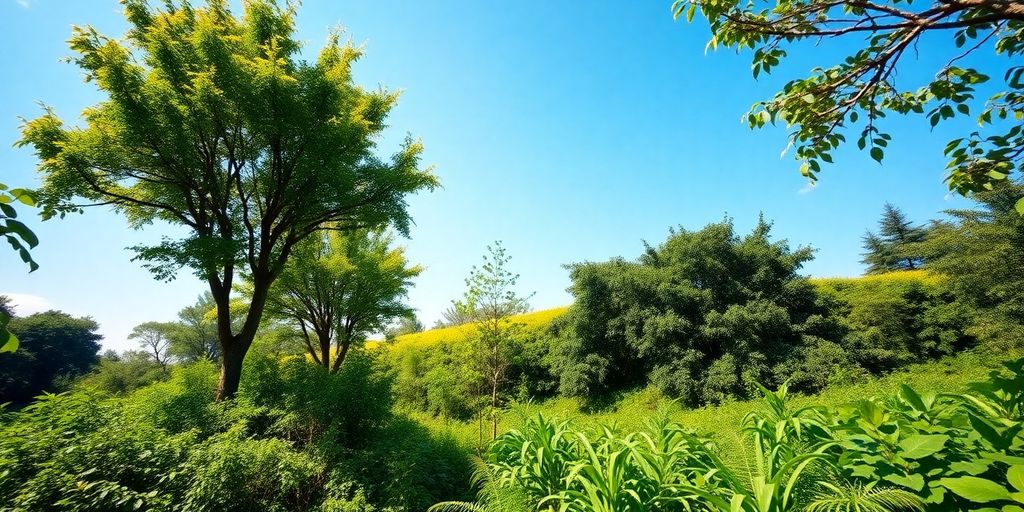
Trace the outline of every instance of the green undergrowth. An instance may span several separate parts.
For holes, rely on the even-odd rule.
[[[549,418],[568,419],[580,425],[606,425],[625,432],[639,430],[648,419],[659,414],[667,414],[669,419],[714,440],[726,454],[738,448],[742,419],[750,412],[758,411],[765,406],[762,400],[731,401],[717,405],[690,409],[663,395],[650,386],[642,389],[620,393],[596,403],[574,398],[556,398],[534,403],[517,403],[507,408],[499,422],[499,434],[521,426],[529,419],[541,414]],[[1021,351],[1003,352],[969,351],[957,355],[925,363],[911,365],[878,378],[868,378],[858,382],[831,386],[815,395],[794,395],[790,401],[795,408],[809,405],[840,406],[868,397],[884,397],[894,395],[903,383],[923,392],[963,392],[969,383],[984,380],[990,371],[1005,361],[1022,356]],[[468,451],[475,451],[490,440],[490,421],[459,421],[411,411],[410,416],[433,431],[454,437]]]

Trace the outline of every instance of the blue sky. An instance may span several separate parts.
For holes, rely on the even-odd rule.
[[[783,128],[751,131],[738,120],[754,101],[769,97],[785,81],[838,54],[841,45],[807,48],[770,77],[753,80],[748,55],[727,51],[704,53],[709,32],[703,22],[688,25],[671,20],[670,1],[518,2],[436,1],[426,2],[305,0],[297,23],[307,56],[314,55],[332,27],[343,26],[354,41],[365,45],[366,54],[355,69],[358,83],[403,90],[380,149],[389,154],[407,132],[423,139],[425,162],[435,166],[444,188],[409,200],[416,224],[406,245],[410,259],[426,267],[409,299],[429,326],[462,290],[465,275],[492,240],[504,240],[524,293],[536,292],[531,305],[540,309],[568,303],[566,263],[640,254],[643,240],[661,242],[671,225],[695,229],[729,214],[742,232],[752,227],[760,211],[775,222],[775,236],[819,249],[805,272],[815,276],[859,275],[860,235],[874,225],[884,202],[891,201],[922,222],[966,201],[949,196],[943,183],[942,148],[958,127],[954,122],[931,133],[924,118],[886,120],[886,125],[896,136],[883,167],[853,149],[839,151],[817,186],[809,189],[791,156],[779,157],[787,142]],[[125,339],[132,326],[147,320],[169,320],[204,289],[187,270],[171,283],[158,282],[131,259],[127,246],[159,238],[160,225],[134,232],[115,214],[99,210],[57,221],[28,220],[43,242],[33,253],[42,268],[29,275],[13,253],[0,253],[0,293],[14,294],[25,314],[46,306],[97,319],[108,347],[121,350],[133,345]],[[36,186],[35,162],[30,150],[12,148],[19,135],[19,116],[35,117],[43,101],[68,120],[101,97],[72,65],[61,62],[72,25],[91,24],[107,35],[121,35],[124,27],[117,1],[0,0],[0,67],[8,71],[0,86],[0,181],[13,186]],[[942,44],[925,42],[901,70],[900,83],[915,87],[939,68]]]

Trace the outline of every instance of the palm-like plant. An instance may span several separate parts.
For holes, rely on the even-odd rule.
[[[872,482],[865,485],[855,484],[840,486],[825,482],[819,482],[823,489],[816,498],[807,505],[804,512],[883,512],[906,511],[924,511],[924,505],[921,499],[908,491],[891,487],[876,487],[877,482]]]

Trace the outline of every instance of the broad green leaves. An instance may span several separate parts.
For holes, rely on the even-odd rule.
[[[29,265],[31,271],[35,271],[39,266],[32,258],[29,250],[37,246],[39,241],[35,234],[24,224],[17,219],[17,212],[13,205],[14,201],[33,208],[36,202],[34,193],[25,189],[8,189],[4,184],[0,183],[0,234],[25,263]]]
[[[928,435],[916,434],[903,439],[898,445],[900,451],[900,455],[905,459],[920,459],[934,454],[941,450],[949,439],[946,435]]]

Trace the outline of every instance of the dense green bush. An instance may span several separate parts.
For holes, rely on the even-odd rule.
[[[69,393],[43,396],[20,411],[2,413],[0,425],[0,493],[7,498],[0,511],[90,510],[95,511],[218,511],[279,510],[390,512],[422,510],[437,500],[464,497],[470,472],[466,449],[449,438],[436,436],[417,423],[392,413],[391,380],[375,356],[359,351],[352,353],[336,375],[299,357],[252,354],[245,369],[245,385],[235,401],[214,402],[218,373],[209,361],[174,367],[170,378],[119,397],[82,388]]]
[[[742,237],[735,234],[731,220],[710,225],[698,231],[674,230],[664,244],[649,248],[635,263],[619,259],[603,263],[582,263],[569,266],[575,302],[566,317],[566,327],[552,358],[562,394],[590,397],[606,391],[653,382],[666,393],[690,403],[716,402],[726,398],[750,396],[757,382],[779,383],[790,376],[778,370],[790,367],[801,351],[835,335],[836,330],[810,281],[796,273],[812,256],[811,248],[790,249],[785,242],[774,242],[769,239],[770,224],[761,219],[752,232]]]
[[[124,394],[156,382],[167,379],[170,375],[168,371],[144,352],[138,351],[127,351],[122,354],[111,353],[105,354],[100,358],[99,364],[91,373],[80,379],[75,383],[79,386],[111,394]]]
[[[814,279],[814,283],[821,294],[833,300],[832,311],[840,320],[844,333],[839,342],[853,362],[871,372],[878,373],[920,361],[954,354],[973,344],[974,340],[966,333],[975,315],[975,310],[955,297],[949,290],[947,277],[919,270],[887,273],[855,278]]]

